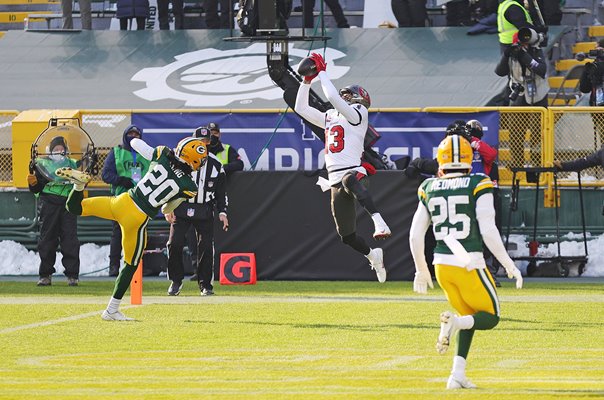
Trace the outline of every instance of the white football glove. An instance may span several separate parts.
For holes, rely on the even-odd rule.
[[[413,288],[414,292],[421,294],[427,294],[428,288],[429,286],[432,290],[434,288],[432,280],[430,273],[426,270],[427,271],[416,271],[414,280],[413,284]]]
[[[521,289],[523,285],[523,279],[520,270],[514,265],[505,268],[508,278],[517,280],[516,281],[516,287],[517,289]]]

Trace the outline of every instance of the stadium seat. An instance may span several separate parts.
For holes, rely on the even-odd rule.
[[[578,99],[582,94],[579,89],[579,80],[584,69],[584,64],[576,64],[569,69],[564,76],[558,86],[555,92],[548,95],[550,105],[563,105],[565,106],[574,105]]]

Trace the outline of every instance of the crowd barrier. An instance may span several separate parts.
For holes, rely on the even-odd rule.
[[[510,168],[526,166],[551,166],[554,160],[566,161],[586,156],[600,148],[604,140],[604,108],[592,107],[552,107],[548,109],[537,107],[451,107],[445,108],[432,107],[421,109],[371,109],[370,121],[403,121],[408,116],[444,114],[451,115],[451,120],[462,115],[469,119],[472,113],[494,113],[498,116],[496,136],[491,136],[491,144],[498,146],[500,185],[511,186],[512,174]],[[178,119],[199,115],[221,120],[238,117],[252,121],[256,115],[263,113],[271,115],[271,121],[286,110],[190,110],[29,110],[24,112],[12,111],[0,111],[0,187],[26,187],[25,178],[29,161],[31,144],[46,126],[51,116],[80,118],[82,126],[90,135],[99,151],[101,166],[109,150],[120,142],[123,129],[133,122],[133,116],[141,114],[152,121],[155,114],[161,120],[171,115]],[[583,172],[583,183],[585,187],[598,187],[604,185],[603,172],[601,168],[592,168]],[[386,134],[390,143],[396,143],[397,138],[409,138],[408,132],[401,128],[400,136],[396,136],[396,128],[382,128],[391,132],[381,132],[377,122],[376,127],[386,141]],[[573,187],[577,185],[576,173],[561,173],[559,177],[559,186]],[[553,177],[549,174],[542,174],[540,185],[550,192],[553,185]],[[105,187],[98,175],[92,183],[92,187]],[[520,185],[531,186],[521,174]],[[298,117],[289,109],[287,117],[294,120]],[[316,159],[314,164],[310,162],[303,164],[307,168],[316,165]],[[417,152],[409,150],[411,157],[418,156]],[[294,126],[281,130],[301,129]],[[438,140],[443,133],[439,131],[436,136]],[[188,129],[181,129],[183,136]],[[271,169],[280,169],[271,164]],[[252,164],[251,158],[245,163]]]

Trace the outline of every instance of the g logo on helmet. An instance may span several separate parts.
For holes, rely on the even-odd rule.
[[[199,153],[201,155],[205,155],[206,153],[206,147],[202,145],[198,146],[197,145],[196,152]]]

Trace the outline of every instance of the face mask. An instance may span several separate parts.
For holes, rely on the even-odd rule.
[[[65,155],[64,155],[60,153],[54,153],[50,155],[49,154],[49,159],[56,162],[61,162],[65,159]]]
[[[216,136],[212,135],[210,141],[209,147],[216,147],[219,143],[219,138]]]

